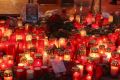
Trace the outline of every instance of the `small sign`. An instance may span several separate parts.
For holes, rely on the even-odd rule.
[[[56,73],[66,72],[66,69],[64,64],[63,61],[62,61],[55,59],[51,59],[50,61],[52,65],[52,67],[55,73],[58,74]]]
[[[36,4],[30,3],[26,5],[26,22],[33,23],[37,23],[38,19],[38,5]]]

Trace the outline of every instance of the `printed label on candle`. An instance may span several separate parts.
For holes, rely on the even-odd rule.
[[[64,64],[63,61],[59,61],[55,59],[51,59],[50,61],[52,65],[53,69],[55,73],[66,72],[66,69]]]

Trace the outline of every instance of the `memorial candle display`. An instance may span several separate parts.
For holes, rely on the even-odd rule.
[[[92,80],[92,78],[98,79],[95,78],[99,77],[100,79],[99,74],[95,73],[101,71],[101,75],[104,70],[103,64],[109,67],[110,71],[108,71],[109,69],[104,69],[112,75],[110,76],[116,76],[119,74],[120,64],[120,26],[118,25],[111,25],[112,20],[112,16],[106,17],[105,17],[101,14],[95,13],[97,14],[88,13],[88,15],[84,16],[83,17],[82,12],[79,16],[78,13],[70,14],[66,15],[56,14],[57,12],[52,11],[54,12],[50,12],[52,16],[45,16],[44,14],[44,17],[45,22],[40,22],[44,18],[40,17],[40,19],[41,20],[37,22],[41,24],[35,24],[23,22],[21,18],[16,21],[17,26],[14,27],[8,26],[12,24],[0,23],[0,72],[3,73],[4,71],[4,76],[1,77],[5,80],[13,80],[13,75],[10,74],[14,72],[15,72],[15,79],[18,80],[33,80],[37,79],[46,80],[47,77],[51,78],[55,78],[55,80],[57,80],[55,74],[58,74],[62,76],[59,76],[61,80],[66,77],[66,73],[72,74],[71,80]],[[96,69],[100,67],[101,69],[99,70]]]

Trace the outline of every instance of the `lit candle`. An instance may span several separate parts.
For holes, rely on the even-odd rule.
[[[23,39],[22,35],[16,35],[16,41],[18,41]]]
[[[4,60],[0,58],[0,65],[3,61]]]
[[[74,70],[73,75],[73,80],[80,80],[80,75],[79,68],[75,67],[72,69]]]
[[[49,56],[48,55],[46,51],[44,51],[43,58],[43,65],[47,65],[48,63]]]
[[[4,73],[4,80],[13,80],[12,71],[10,70],[5,70]]]
[[[12,75],[11,77],[4,77],[4,80],[13,80],[13,79]]]
[[[90,63],[86,65],[86,69],[90,75],[93,75],[93,65]]]
[[[44,41],[44,45],[47,46],[49,45],[48,38],[49,37],[45,37]]]
[[[81,31],[80,29],[80,35],[83,37],[87,35],[86,30],[82,29]]]
[[[112,54],[111,56],[111,51],[107,51],[105,52],[106,58],[105,60],[108,62],[110,61]]]
[[[118,74],[119,68],[120,67],[111,65],[111,74],[112,76],[116,76]]]
[[[25,30],[28,31],[29,29],[29,24],[25,24]]]
[[[35,67],[41,67],[43,65],[42,56],[43,55],[39,55],[39,57],[37,54],[37,58],[34,59],[34,64],[33,62],[34,66]]]
[[[84,66],[80,64],[78,64],[77,67],[79,68],[80,72],[80,76],[82,77],[83,76]]]
[[[7,63],[8,67],[12,67],[14,63],[13,64],[13,60],[8,60],[8,65]]]
[[[80,73],[78,72],[74,72],[73,76],[74,76],[73,80],[80,80]]]
[[[58,43],[59,45],[59,47],[64,47],[66,44],[66,39],[64,38],[60,38]]]
[[[92,80],[92,76],[88,74],[86,77],[86,80]]]
[[[71,60],[70,55],[71,54],[64,54],[64,61],[70,61]]]
[[[1,67],[1,70],[5,70],[7,67],[8,66],[4,63],[2,63],[0,67]]]
[[[24,26],[23,25],[22,19],[19,17],[17,22],[17,26],[20,27]]]
[[[26,41],[31,41],[32,39],[32,35],[28,34],[26,36]]]
[[[19,63],[18,66],[18,68],[23,68],[24,66],[24,64],[23,63]]]

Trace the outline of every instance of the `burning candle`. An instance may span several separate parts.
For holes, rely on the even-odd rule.
[[[66,44],[66,39],[64,38],[60,38],[58,42],[59,47],[64,47]]]
[[[4,80],[13,80],[12,71],[10,70],[5,70],[4,73]]]
[[[80,75],[79,68],[78,67],[74,67],[73,70],[74,70],[73,75],[73,80],[80,80]]]
[[[74,19],[74,15],[70,15],[69,20],[70,21],[72,22]]]
[[[93,67],[92,63],[88,63],[86,66],[86,71],[87,69],[88,74],[93,75]]]
[[[42,55],[37,54],[37,56],[36,54],[37,58],[35,58],[34,63],[33,63],[35,67],[41,67],[43,65],[42,60]]]
[[[49,56],[48,55],[46,51],[44,51],[43,58],[43,65],[47,65],[48,63]]]
[[[0,65],[3,61],[4,60],[0,58]]]
[[[105,53],[106,57],[106,60],[109,62],[111,58],[112,54],[111,56],[111,49],[108,48]]]
[[[4,63],[2,63],[0,67],[2,69],[0,70],[5,70],[7,67],[8,66]]]
[[[19,17],[17,22],[17,26],[20,27],[24,26],[23,25],[23,23],[21,17]]]
[[[112,76],[116,76],[118,74],[119,68],[120,67],[111,65],[111,74]]]
[[[31,41],[32,39],[32,35],[28,34],[26,36],[26,41]]]
[[[13,80],[13,79],[12,75],[11,77],[4,77],[4,80]]]
[[[86,80],[92,80],[92,76],[88,74],[86,77]]]
[[[22,35],[16,35],[16,41],[18,41],[23,39]]]
[[[84,37],[85,36],[87,35],[86,30],[82,29],[81,31],[80,29],[80,35]]]
[[[49,45],[48,38],[49,37],[45,37],[44,41],[44,45],[47,46]]]
[[[70,54],[64,54],[64,61],[70,61],[71,59]]]
[[[28,31],[29,29],[29,24],[25,24],[25,30]]]
[[[79,68],[80,72],[80,76],[82,77],[83,76],[84,66],[80,64],[78,64],[77,67]]]
[[[14,63],[13,64],[13,60],[8,60],[8,65],[7,63],[8,67],[12,67]]]
[[[18,68],[23,68],[25,65],[23,63],[19,63],[18,66]]]

